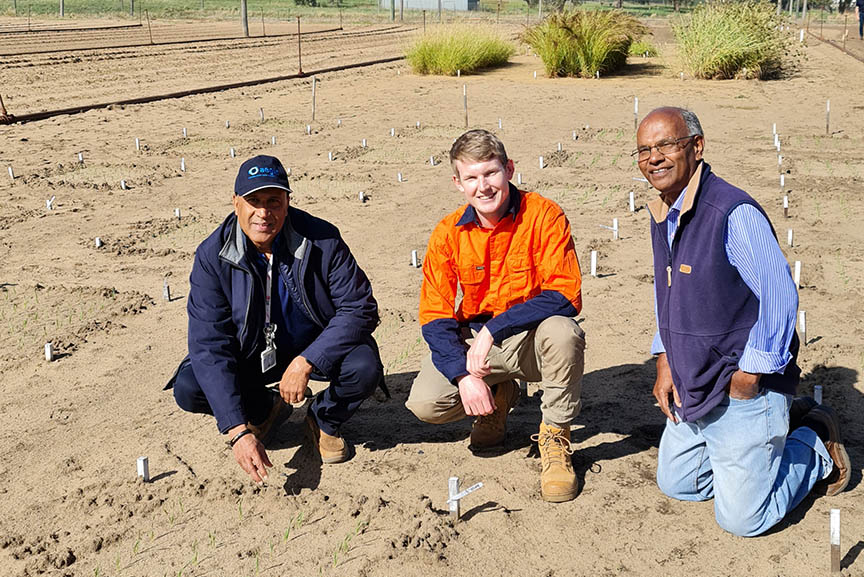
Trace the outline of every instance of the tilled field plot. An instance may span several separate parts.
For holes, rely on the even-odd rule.
[[[0,353],[3,431],[0,435],[0,563],[4,575],[379,575],[383,576],[530,575],[807,576],[828,572],[828,509],[841,508],[844,575],[861,575],[864,517],[860,471],[864,458],[864,319],[861,314],[864,120],[858,110],[862,64],[823,44],[810,45],[798,76],[775,82],[679,80],[674,45],[661,44],[661,58],[635,59],[624,74],[599,80],[544,80],[538,58],[521,53],[504,69],[462,78],[417,77],[396,63],[319,77],[316,121],[311,120],[311,80],[304,79],[144,105],[120,107],[0,128]],[[683,503],[664,498],[653,479],[663,418],[651,395],[655,369],[648,351],[654,329],[648,212],[641,208],[654,193],[644,188],[632,160],[634,95],[639,97],[640,117],[656,105],[673,104],[694,108],[706,132],[706,158],[718,174],[753,194],[770,216],[789,262],[802,262],[800,308],[808,313],[807,345],[801,350],[802,393],[822,383],[826,402],[840,413],[854,470],[850,491],[831,499],[809,497],[775,531],[756,539],[736,539],[715,526],[713,503]],[[357,454],[346,464],[322,467],[303,444],[303,410],[294,411],[269,454],[275,465],[265,488],[248,483],[209,418],[182,413],[162,387],[185,354],[187,280],[195,247],[228,215],[235,172],[245,158],[263,152],[275,154],[291,169],[292,204],[335,223],[373,283],[383,319],[376,332],[393,400],[376,393],[345,427]],[[470,125],[499,133],[527,190],[536,190],[559,202],[569,217],[584,276],[582,325],[587,335],[584,405],[573,432],[581,494],[572,502],[554,506],[539,499],[539,461],[528,437],[538,429],[540,399],[534,383],[511,415],[502,453],[479,459],[468,451],[468,421],[439,427],[419,423],[402,405],[425,350],[416,317],[421,272],[410,266],[412,249],[422,255],[433,225],[463,202],[450,180],[447,149],[463,129],[462,86],[467,86]],[[41,66],[47,84],[18,85],[15,101],[39,101],[38,107],[116,94],[108,80],[117,62],[92,58],[83,69],[66,60]],[[229,45],[164,81],[159,76],[169,56],[141,56],[139,82],[154,76],[157,90],[246,75],[242,54],[254,59],[256,50]],[[406,33],[349,45],[337,38],[320,41],[322,61],[396,52]],[[463,503],[464,519],[453,525],[446,514],[447,477],[485,485]],[[135,481],[135,459],[148,455],[153,483]],[[46,363],[42,346],[55,339],[62,358]],[[832,135],[824,135],[824,103],[832,101]],[[587,274],[591,250],[599,252],[598,277]],[[784,160],[779,166],[771,128],[776,122]],[[31,69],[3,68],[3,97],[7,80]],[[619,241],[607,228],[619,219]],[[784,219],[782,197],[789,196],[789,217]],[[627,208],[632,190],[637,210]]]

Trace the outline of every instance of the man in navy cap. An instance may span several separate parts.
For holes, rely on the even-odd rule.
[[[380,318],[370,284],[334,225],[288,205],[291,191],[285,170],[277,158],[262,155],[243,162],[236,179],[233,200],[234,211],[197,249],[190,279],[188,353],[170,382],[178,405],[185,411],[215,415],[219,432],[226,434],[237,462],[257,484],[267,479],[267,467],[272,467],[264,447],[290,412],[290,404],[303,401],[309,379],[328,380],[331,384],[312,401],[305,421],[314,445],[324,463],[341,463],[350,457],[349,446],[339,433],[340,427],[379,384],[383,385],[383,369],[376,344],[371,335]],[[278,394],[265,385],[279,381]]]

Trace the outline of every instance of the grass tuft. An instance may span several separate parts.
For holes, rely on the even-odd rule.
[[[634,56],[655,57],[659,55],[657,48],[651,43],[644,39],[640,39],[631,43],[629,50],[629,55]]]
[[[749,0],[744,2],[722,2],[700,5],[690,16],[673,23],[673,30],[679,45],[683,63],[694,77],[706,79],[757,78],[767,79],[780,77],[786,64],[783,59],[790,49],[791,36],[781,29],[786,24],[785,17],[777,14],[774,6],[765,2]]]
[[[515,52],[515,47],[498,34],[494,29],[480,25],[452,25],[417,37],[406,51],[406,57],[414,72],[421,74],[448,75],[455,76],[459,70],[465,74],[492,67],[504,65]]]
[[[625,65],[630,46],[636,38],[646,33],[647,29],[635,17],[620,10],[597,11],[577,9],[552,14],[540,23],[528,28],[521,37],[542,59],[547,74],[551,77],[579,76],[585,78],[593,77],[598,72],[605,75],[620,69]]]

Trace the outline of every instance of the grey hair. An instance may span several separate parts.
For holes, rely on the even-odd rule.
[[[679,108],[678,110],[682,118],[686,123],[688,135],[694,135],[705,136],[699,120],[695,113],[687,109]]]

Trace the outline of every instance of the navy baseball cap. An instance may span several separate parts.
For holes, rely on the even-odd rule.
[[[276,188],[284,190],[290,195],[291,191],[286,172],[280,161],[275,157],[264,155],[259,155],[244,162],[239,169],[234,188],[235,195],[243,196],[265,188]]]

